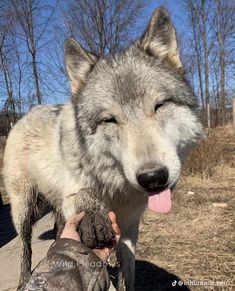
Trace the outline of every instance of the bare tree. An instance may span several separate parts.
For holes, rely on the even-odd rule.
[[[10,110],[10,117],[12,124],[14,124],[16,120],[16,113],[15,102],[13,94],[13,86],[11,73],[9,68],[9,64],[7,63],[7,59],[6,55],[4,51],[4,46],[1,46],[0,49],[0,63],[1,69],[3,73],[5,85],[7,96],[7,98],[4,105],[4,107],[8,112],[8,107]]]
[[[79,40],[83,46],[90,50],[91,52],[101,56],[107,54],[116,52],[122,49],[130,38],[134,36],[132,30],[136,22],[137,18],[142,12],[146,1],[140,0],[133,1],[131,0],[85,0],[81,1],[69,0],[66,5],[62,6],[64,21],[71,35]]]
[[[210,100],[209,95],[209,55],[210,51],[208,41],[209,43],[209,35],[208,30],[210,29],[209,24],[208,17],[209,19],[209,14],[211,6],[211,0],[200,0],[198,7],[201,19],[201,31],[203,47],[204,65],[204,73],[205,93],[205,103],[209,105]]]
[[[11,63],[9,59],[9,52],[11,52],[11,48],[8,42],[8,39],[11,34],[14,27],[14,18],[11,11],[7,9],[8,7],[6,3],[2,3],[1,11],[0,34],[0,72],[3,76],[1,85],[5,90],[7,97],[4,103],[4,108],[7,112],[10,119],[9,121],[14,124],[16,120],[16,111],[14,95],[13,90],[13,83],[12,76]]]
[[[205,108],[204,92],[203,71],[202,53],[201,30],[200,21],[200,17],[198,9],[193,0],[189,0],[184,3],[184,7],[188,14],[188,18],[187,20],[189,32],[189,37],[184,39],[185,46],[185,50],[184,54],[188,55],[188,53],[190,57],[186,64],[188,71],[192,72],[191,65],[192,67],[192,59],[194,59],[195,57],[196,69],[193,71],[198,75],[199,91],[200,99],[203,112],[204,112]],[[187,44],[190,44],[192,53],[189,53],[188,47],[189,48]]]
[[[215,21],[214,32],[216,36],[217,44],[217,48],[219,75],[219,99],[220,115],[221,123],[224,124],[226,120],[226,75],[226,70],[228,73],[230,65],[235,61],[234,34],[235,36],[235,6],[233,1],[226,0],[215,0]]]
[[[226,86],[229,82],[226,73],[230,71],[229,67],[234,61],[234,34],[235,20],[234,5],[232,0],[184,0],[182,1],[187,15],[187,23],[189,30],[187,41],[184,44],[185,50],[189,54],[194,54],[197,66],[197,82],[200,94],[202,109],[205,113],[205,105],[212,101],[214,106],[221,109],[220,122],[223,123],[223,119],[225,116],[226,108]]]
[[[23,35],[21,39],[25,41],[28,51],[31,57],[31,63],[33,75],[35,92],[36,99],[38,104],[42,104],[42,94],[40,86],[40,80],[38,64],[38,51],[42,45],[41,41],[45,34],[49,23],[53,15],[55,10],[46,4],[46,1],[38,0],[11,0],[11,2],[15,12],[16,18],[22,29]],[[44,20],[40,22],[40,17],[42,19],[44,14]]]

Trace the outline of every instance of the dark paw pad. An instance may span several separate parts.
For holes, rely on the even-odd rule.
[[[93,249],[94,248],[101,248],[110,245],[114,241],[115,237],[112,227],[111,223],[108,217],[106,217],[98,212],[94,213],[90,212],[91,213],[86,213],[78,228],[78,231],[81,238],[82,243]]]

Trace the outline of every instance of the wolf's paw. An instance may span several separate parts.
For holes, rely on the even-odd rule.
[[[115,238],[115,235],[113,231],[111,223],[108,217],[107,217],[103,215],[98,212],[89,212],[85,214],[85,215],[78,228],[78,231],[81,238],[82,243],[93,249],[96,248],[102,248],[106,246],[111,245]]]

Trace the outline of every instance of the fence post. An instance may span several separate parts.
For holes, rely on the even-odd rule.
[[[233,124],[234,134],[235,132],[235,96],[233,99]]]
[[[210,111],[210,103],[207,103],[207,127],[210,128],[211,126]]]

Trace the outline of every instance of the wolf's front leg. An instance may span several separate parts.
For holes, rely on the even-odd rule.
[[[134,291],[135,289],[135,249],[138,237],[138,235],[139,223],[136,223],[136,224],[128,228],[126,232],[122,234],[121,238],[118,244],[116,252],[117,256],[117,259],[120,264],[120,267],[118,281],[118,290],[121,291]]]
[[[105,215],[108,213],[108,210],[104,204],[99,197],[99,194],[95,192],[96,191],[91,188],[83,188],[78,191],[78,192],[66,195],[65,196],[63,202],[63,213],[66,220],[71,216],[76,214],[79,212],[83,211],[88,212],[90,211],[99,212]]]
[[[112,227],[111,222],[108,217],[108,210],[104,204],[101,201],[98,194],[93,189],[89,188],[84,188],[75,193],[67,196],[64,202],[63,209],[65,217],[67,218],[72,215],[85,211],[86,213],[82,221],[79,226],[78,231],[80,235],[82,242],[86,245],[91,248],[101,248],[112,243],[115,238]]]

